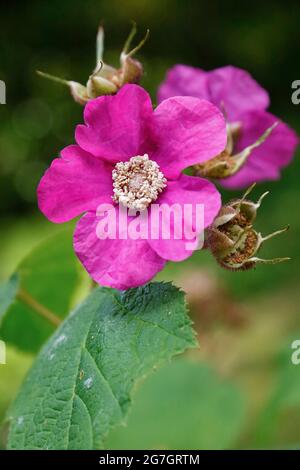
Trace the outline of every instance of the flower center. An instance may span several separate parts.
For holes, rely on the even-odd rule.
[[[143,156],[137,156],[131,157],[129,161],[117,163],[112,173],[114,192],[113,200],[131,209],[144,211],[151,203],[157,199],[159,195],[166,186],[167,181],[160,169],[157,163],[149,159],[148,155],[144,154]]]

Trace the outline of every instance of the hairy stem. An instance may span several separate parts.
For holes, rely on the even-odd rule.
[[[52,325],[56,326],[56,327],[61,324],[62,320],[55,314],[50,310],[40,303],[29,294],[26,290],[22,289],[20,289],[17,296],[18,299],[31,308],[38,314],[42,317],[49,321]]]

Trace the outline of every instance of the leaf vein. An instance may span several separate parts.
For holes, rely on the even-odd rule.
[[[85,345],[84,349],[89,355],[93,362],[95,366],[98,373],[103,380],[110,392],[113,398],[118,405],[119,408],[122,414],[123,414],[123,412],[120,403],[111,386],[109,382],[105,376],[100,366],[96,363],[95,359],[91,353],[87,348]]]

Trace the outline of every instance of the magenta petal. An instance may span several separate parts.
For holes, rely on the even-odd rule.
[[[181,65],[176,65],[168,71],[166,78],[160,86],[158,94],[159,101],[174,96],[193,96],[211,101],[223,111],[224,110],[229,121],[232,122],[237,121],[240,114],[246,111],[255,110],[265,110],[269,105],[269,97],[267,91],[262,88],[252,77],[247,71],[233,66],[225,66],[208,72],[192,67]]]
[[[149,122],[153,113],[151,100],[147,92],[142,88],[136,85],[125,85],[115,96],[103,96],[89,101],[85,108],[84,113],[85,125],[77,125],[75,137],[79,146],[93,155],[104,159],[114,163],[120,161],[128,160],[132,156],[147,153],[151,144],[151,140],[148,135]]]
[[[197,68],[179,64],[168,70],[166,77],[160,86],[158,92],[158,102],[160,102],[174,96],[193,96],[210,101],[210,97],[207,85],[207,72]]]
[[[203,236],[203,229],[210,225],[220,210],[221,204],[221,198],[219,193],[212,183],[204,179],[185,175],[182,175],[177,181],[169,181],[167,187],[158,200],[160,207],[165,204],[170,208],[173,204],[177,204],[181,205],[182,222],[186,227],[195,228],[197,204],[203,205],[204,224],[201,231]],[[184,260],[190,256],[196,248],[187,248],[187,242],[194,241],[184,236],[184,229],[182,232],[183,235],[181,239],[174,239],[174,233],[178,228],[178,224],[174,224],[174,219],[171,219],[170,234],[172,239],[163,239],[162,231],[160,229],[159,239],[149,238],[149,245],[155,250],[158,255],[167,260],[178,261]]]
[[[121,289],[126,289],[136,287],[144,284],[152,279],[165,265],[165,261],[153,251],[149,245],[147,240],[115,239],[109,239],[103,240],[99,239],[96,233],[98,223],[100,219],[93,212],[89,212],[81,218],[76,227],[74,235],[74,248],[77,255],[87,271],[94,280],[101,285]]]
[[[212,158],[224,150],[227,139],[225,123],[222,113],[213,105],[207,101],[196,98],[188,97],[173,97],[162,102],[156,109],[154,113],[154,121],[156,132],[156,136],[158,147],[151,157],[159,164],[165,176],[170,179],[177,179],[182,170],[194,164],[203,162]]]
[[[55,159],[40,181],[37,191],[38,203],[39,208],[50,221],[57,223],[65,222],[79,215],[85,211],[96,209],[99,204],[105,202],[111,202],[112,188],[112,167],[108,164],[92,156],[75,145],[70,145],[61,152],[61,157]]]
[[[239,115],[244,112],[255,110],[265,110],[269,105],[269,95],[252,77],[247,71],[233,66],[227,66],[213,70],[208,73],[208,85],[210,100],[219,107],[224,109],[229,122],[233,122],[239,120]]]
[[[279,178],[281,169],[289,164],[292,159],[299,141],[298,137],[295,132],[284,123],[280,122],[263,144],[258,147],[252,152],[247,161],[237,174],[222,180],[223,186],[230,189],[239,189],[249,186],[253,183],[268,180],[275,180]],[[264,133],[266,129],[279,120],[276,116],[264,111],[255,111],[246,113],[241,116],[242,126],[242,135],[238,141],[235,151],[240,151],[254,142]]]

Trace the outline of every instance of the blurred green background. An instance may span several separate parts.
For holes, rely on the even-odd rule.
[[[39,69],[61,77],[84,83],[95,65],[95,37],[100,19],[105,22],[105,61],[117,65],[119,54],[128,33],[132,18],[137,22],[141,38],[148,27],[152,34],[139,55],[146,69],[143,83],[155,101],[156,91],[168,68],[178,62],[209,69],[229,64],[247,69],[271,94],[271,111],[300,132],[300,107],[291,103],[291,82],[300,78],[298,59],[300,3],[275,1],[270,4],[251,1],[251,6],[232,1],[168,0],[84,0],[30,0],[25,2],[12,1],[1,9],[0,30],[0,79],[5,81],[7,88],[7,104],[0,107],[0,279],[5,279],[14,269],[17,263],[40,241],[62,229],[43,218],[37,209],[35,192],[38,181],[46,168],[62,147],[73,142],[73,127],[82,120],[82,108],[72,101],[66,88],[38,77],[34,70]],[[299,173],[299,151],[292,165],[284,170],[280,181],[267,183],[256,188],[253,195],[257,197],[267,189],[272,192],[264,201],[257,220],[257,228],[265,234],[291,223],[290,232],[264,246],[262,253],[265,257],[292,256],[292,262],[275,266],[260,266],[253,271],[238,273],[222,271],[207,252],[199,252],[185,263],[169,265],[158,278],[172,280],[186,290],[196,328],[199,334],[200,350],[189,354],[190,359],[176,361],[151,377],[139,388],[127,430],[117,430],[108,438],[107,447],[190,448],[300,447],[300,366],[291,365],[291,342],[300,337],[299,279],[300,253],[300,220],[298,211],[300,196]],[[0,419],[8,405],[32,360],[31,356],[9,347],[7,366],[0,365]],[[239,194],[223,191],[224,201]],[[2,446],[5,440],[5,429],[2,436]]]

